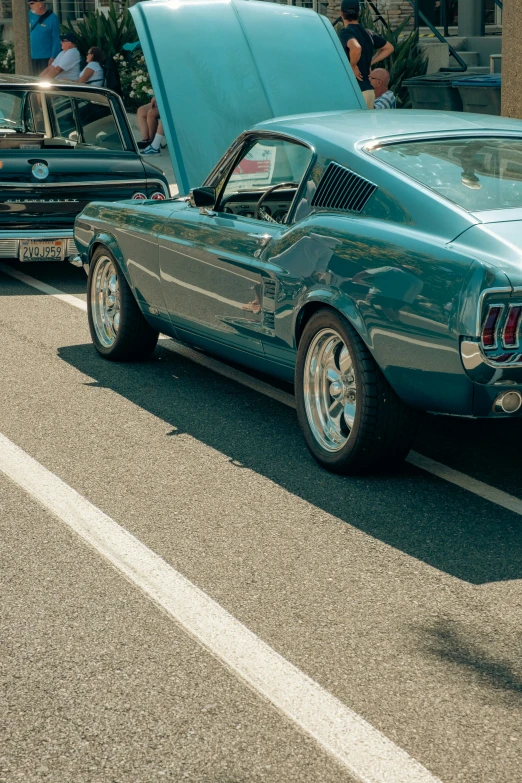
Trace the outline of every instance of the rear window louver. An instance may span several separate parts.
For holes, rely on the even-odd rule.
[[[311,203],[312,207],[341,210],[359,213],[363,210],[368,201],[377,188],[377,186],[351,171],[331,161],[328,166],[318,186]]]

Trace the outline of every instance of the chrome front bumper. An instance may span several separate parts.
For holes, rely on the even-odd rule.
[[[20,240],[35,239],[64,239],[66,242],[66,248],[65,255],[66,259],[78,252],[73,236],[73,229],[67,230],[63,230],[36,231],[0,231],[0,259],[19,259],[19,246]]]

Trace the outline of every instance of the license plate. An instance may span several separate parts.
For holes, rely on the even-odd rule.
[[[54,261],[64,260],[65,240],[61,239],[41,239],[37,240],[20,240],[19,255],[20,261]]]

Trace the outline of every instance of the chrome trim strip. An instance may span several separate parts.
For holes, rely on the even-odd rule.
[[[488,309],[486,314],[482,321],[480,336],[481,347],[485,350],[494,350],[498,348],[498,334],[500,323],[502,319],[505,308],[505,305],[501,303],[492,303],[488,305]],[[483,331],[490,313],[493,308],[498,308],[500,312],[499,313],[495,323],[494,336],[494,344],[486,346],[483,342]]]
[[[29,231],[26,232],[18,230],[12,231],[0,231],[0,242],[5,239],[25,239],[65,239],[74,238],[73,229],[57,229],[53,230]]]
[[[511,310],[515,307],[522,307],[522,303],[512,303],[510,302],[508,306],[508,312],[502,332],[501,336],[502,342],[502,347],[508,350],[517,350],[520,346],[520,329],[522,321],[522,313],[519,317],[516,332],[516,342],[512,344],[506,344],[505,339],[505,333]]]
[[[27,188],[53,188],[60,189],[64,187],[75,187],[80,188],[83,186],[103,186],[120,185],[141,186],[156,182],[160,183],[164,186],[161,180],[133,179],[127,179],[125,180],[109,180],[70,182],[44,183],[30,183],[10,182],[0,181],[0,187]]]
[[[170,199],[170,192],[168,192],[164,182],[158,179],[148,179],[147,182],[149,185],[160,186],[166,198],[166,199]]]
[[[506,368],[518,368],[522,369],[522,354],[515,355],[513,361],[507,362],[498,362],[491,358],[484,355],[482,345],[479,343],[468,340],[462,340],[460,353],[464,367],[467,371],[471,372],[479,367],[487,366],[499,370]]]

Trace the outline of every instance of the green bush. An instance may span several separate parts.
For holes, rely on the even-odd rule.
[[[99,11],[87,11],[81,21],[73,23],[69,20],[62,25],[62,32],[74,32],[78,39],[78,48],[84,57],[90,48],[97,45],[107,57],[120,53],[124,44],[134,42],[138,40],[137,32],[126,2],[120,4],[110,0],[109,11],[107,15]]]
[[[411,101],[407,87],[402,84],[406,79],[425,74],[427,69],[427,57],[419,46],[418,31],[404,32],[412,17],[406,19],[397,27],[392,29],[388,21],[387,25],[373,19],[369,9],[365,6],[360,16],[359,21],[362,26],[381,35],[394,45],[394,51],[390,57],[378,63],[377,67],[386,68],[390,74],[390,88],[396,95],[398,108],[411,108]]]

